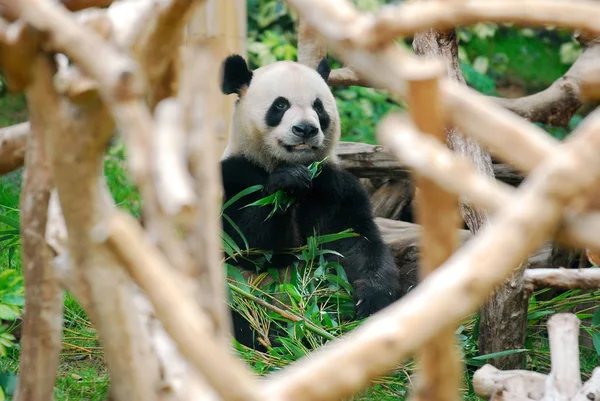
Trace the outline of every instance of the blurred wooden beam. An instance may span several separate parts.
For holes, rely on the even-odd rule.
[[[234,53],[246,56],[247,18],[247,6],[245,0],[208,0],[197,8],[188,25],[187,35],[189,43],[194,43],[209,38],[213,39],[218,42],[216,48],[218,52],[217,57],[219,61]],[[236,98],[231,96],[222,96],[214,102],[220,102],[221,107],[217,107],[220,111],[221,117],[225,126],[225,135],[219,135],[217,149],[221,154],[225,149],[229,139],[230,123]]]

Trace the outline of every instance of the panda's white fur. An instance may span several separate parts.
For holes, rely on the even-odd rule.
[[[327,158],[332,162],[338,162],[334,151],[340,139],[340,121],[335,99],[327,84],[317,71],[304,65],[289,61],[279,61],[254,70],[250,85],[242,91],[236,104],[232,120],[229,142],[222,159],[237,154],[241,154],[255,161],[271,172],[279,161],[307,164]],[[280,96],[290,101],[291,107],[285,113],[281,122],[275,127],[268,126],[265,121],[265,116],[274,99]],[[292,127],[303,121],[308,122],[319,128],[318,134],[308,140],[303,141],[292,132]],[[312,106],[313,102],[316,98],[320,99],[330,119],[329,125],[323,133],[320,127],[318,116]],[[298,149],[290,152],[282,146],[287,145],[294,146],[303,142],[310,149]]]

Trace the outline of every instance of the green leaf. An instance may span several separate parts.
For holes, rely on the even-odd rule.
[[[6,304],[18,306],[23,306],[24,304],[24,296],[22,295],[11,294],[7,294],[0,297],[0,302],[4,304]]]
[[[487,354],[474,357],[470,358],[473,360],[479,361],[483,361],[499,357],[501,357],[509,355],[517,354],[531,351],[528,349],[514,349],[512,350],[507,350],[494,353]]]
[[[313,163],[308,166],[308,168],[311,173],[311,179],[313,179],[322,173],[322,166],[321,166],[328,158],[329,157],[325,157],[323,160],[316,162]]]
[[[329,234],[325,235],[317,236],[317,241],[319,245],[331,242],[340,240],[346,238],[355,237],[359,236],[359,234],[354,232],[353,229],[348,229],[341,232],[333,234]]]
[[[594,346],[595,349],[598,355],[600,355],[600,307],[598,308],[597,308],[593,316],[591,324],[592,324],[592,339]]]
[[[239,235],[242,239],[243,243],[244,241],[245,249],[247,250],[249,249],[249,245],[246,238],[240,229],[237,224],[235,224],[231,218],[225,214],[221,215],[226,219],[233,228]]]
[[[0,374],[0,388],[4,391],[5,395],[9,396],[13,395],[16,388],[17,380],[17,376],[10,372],[4,372]]]
[[[226,263],[227,276],[232,278],[236,283],[229,283],[229,287],[240,288],[247,292],[251,292],[251,288],[249,287],[247,282],[240,271],[234,266]]]
[[[225,203],[222,208],[222,212],[226,209],[232,204],[241,198],[248,195],[263,189],[263,185],[256,185],[245,189],[234,196]]]
[[[0,304],[0,319],[6,320],[10,320],[10,321],[14,320],[19,317],[19,313],[15,312],[10,306]]]
[[[277,198],[277,191],[276,193],[269,195],[249,204],[246,205],[242,208],[245,208],[253,206],[264,206],[275,203]]]
[[[222,231],[222,237],[224,244],[228,247],[226,253],[236,261],[235,254],[241,254],[241,250],[239,247],[231,237],[224,231]],[[229,253],[228,250],[232,250],[234,252]]]
[[[0,223],[2,223],[9,226],[18,231],[20,229],[20,225],[19,221],[8,217],[4,215],[0,214]]]

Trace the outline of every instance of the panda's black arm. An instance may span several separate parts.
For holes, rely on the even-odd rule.
[[[268,186],[270,175],[267,171],[242,157],[236,156],[223,160],[221,164],[224,193],[224,204],[240,192],[252,186],[262,185],[264,189],[254,192],[239,199],[227,207],[223,213],[235,223],[246,239],[250,248],[265,250],[275,250],[297,246],[294,242],[293,218],[292,213],[277,213],[267,219],[269,214],[272,209],[272,205],[243,207],[270,194],[265,190]],[[230,223],[228,219],[224,217],[222,221],[224,231],[235,241],[238,246],[242,247],[244,243],[238,232]]]
[[[363,318],[379,310],[393,302],[401,296],[400,277],[391,252],[383,240],[374,219],[371,205],[367,192],[357,178],[345,171],[330,165],[324,165],[321,173],[313,182],[313,193],[299,211],[302,221],[315,221],[317,216],[321,216],[320,227],[320,234],[330,234],[340,232],[350,228],[356,232],[358,236],[335,241],[324,245],[329,249],[335,250],[344,256],[340,261],[354,289],[354,296],[357,303],[357,317]],[[310,226],[303,226],[303,232],[310,230]]]

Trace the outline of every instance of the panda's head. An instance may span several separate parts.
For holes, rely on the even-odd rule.
[[[234,112],[228,154],[242,154],[271,171],[281,162],[308,164],[328,157],[335,160],[334,151],[340,136],[340,123],[335,99],[327,83],[330,69],[325,58],[319,65],[316,70],[299,63],[288,61],[279,61],[251,71],[243,58],[237,54],[224,59],[222,66],[222,76],[221,89],[224,94],[237,94],[238,98]]]

